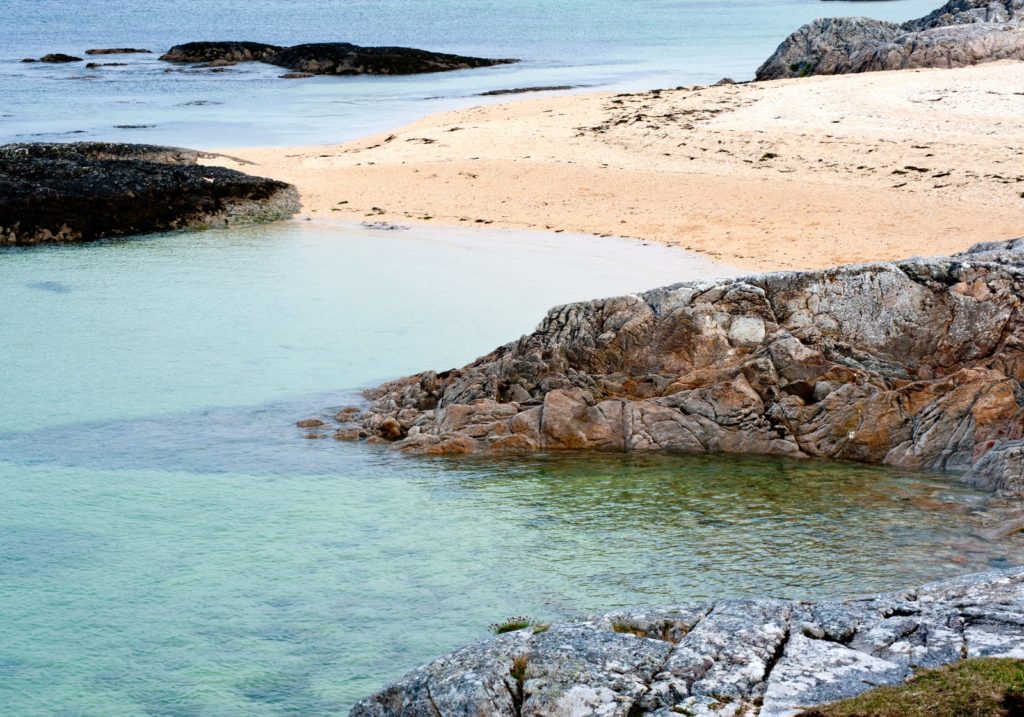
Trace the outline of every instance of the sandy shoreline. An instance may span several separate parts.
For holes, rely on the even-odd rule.
[[[433,115],[403,128],[337,146],[229,149],[223,151],[254,164],[240,164],[222,157],[214,162],[294,183],[302,195],[305,217],[465,226],[475,224],[632,237],[687,248],[725,263],[756,270],[817,267],[870,260],[953,253],[973,243],[1024,235],[1024,96],[1024,62],[1006,62],[953,70],[901,71],[617,95],[599,94],[539,97]]]

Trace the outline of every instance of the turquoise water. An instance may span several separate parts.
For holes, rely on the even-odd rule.
[[[757,66],[798,26],[821,15],[866,15],[898,21],[920,16],[940,5],[939,0],[902,0],[898,2],[822,3],[816,0],[502,0],[324,0],[314,3],[289,0],[154,0],[142,3],[125,0],[7,0],[0,5],[5,41],[0,51],[0,141],[97,139],[164,143],[205,148],[251,145],[286,145],[339,141],[402,124],[430,112],[480,102],[479,92],[517,87],[575,85],[592,88],[639,89],[713,82],[724,76],[750,80]],[[81,55],[89,47],[140,46],[160,52],[177,43],[204,39],[245,39],[285,44],[330,40],[414,46],[481,56],[521,58],[521,64],[472,71],[403,78],[321,78],[282,82],[280,69],[251,63],[221,72],[170,72],[154,55],[98,57],[99,61],[129,62],[129,66],[86,71],[82,65],[22,65],[21,58],[53,52]]]
[[[486,634],[487,625],[514,613],[549,619],[626,605],[715,596],[824,597],[894,588],[976,569],[1021,563],[1024,542],[984,543],[970,536],[991,510],[988,498],[938,477],[848,464],[706,457],[550,455],[502,461],[412,459],[375,447],[303,439],[293,420],[352,400],[352,390],[408,371],[459,365],[532,327],[551,304],[710,274],[713,268],[659,247],[579,237],[432,231],[382,232],[295,221],[274,227],[202,232],[80,246],[6,251],[0,255],[0,497],[0,711],[14,715],[321,715],[342,713],[358,698],[439,653]]]

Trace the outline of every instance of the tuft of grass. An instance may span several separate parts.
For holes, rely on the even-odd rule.
[[[533,634],[535,635],[544,633],[550,629],[550,624],[541,623],[539,624],[533,624]]]
[[[528,660],[528,655],[523,654],[514,658],[510,670],[510,675],[520,687],[525,682],[527,674]]]
[[[531,618],[524,616],[516,616],[507,618],[501,622],[492,624],[488,627],[495,635],[499,635],[527,628],[531,626],[532,622]]]
[[[798,717],[1011,717],[1024,714],[1024,660],[1000,658],[976,658],[934,669],[921,670],[905,684],[874,689],[859,696],[802,712]]]

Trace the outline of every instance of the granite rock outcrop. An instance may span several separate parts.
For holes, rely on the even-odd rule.
[[[822,271],[773,273],[733,279],[678,284],[641,293],[552,308],[535,332],[501,347],[461,369],[417,374],[367,391],[368,406],[349,408],[337,415],[339,439],[365,439],[417,454],[494,453],[559,449],[755,453],[840,459],[970,473],[970,481],[1002,490],[1020,490],[1024,480],[1012,473],[1021,461],[980,460],[993,450],[1024,437],[1024,240],[982,244],[956,256],[848,266]],[[1009,472],[1001,478],[984,476],[986,470]]]
[[[105,143],[31,144],[0,145],[0,246],[56,242],[86,241],[106,237],[169,230],[269,221],[290,217],[299,209],[298,193],[291,185],[223,168],[202,166],[197,163],[203,152],[162,146]]]
[[[874,686],[905,681],[916,667],[935,667],[969,657],[1024,657],[1024,569],[1018,568],[933,583],[916,589],[852,600],[814,603],[773,600],[725,600],[626,610],[540,628],[526,628],[465,647],[415,670],[354,706],[350,717],[435,717],[439,715],[488,715],[506,717],[591,715],[671,717],[681,714],[703,717],[790,717],[805,708],[860,694]]]
[[[1024,0],[952,0],[925,17],[898,24],[861,17],[818,19],[800,28],[786,39],[756,73],[756,80],[766,80],[815,75],[918,68],[952,68],[1005,59],[1024,59]]]

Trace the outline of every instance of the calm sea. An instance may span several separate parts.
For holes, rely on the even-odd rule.
[[[426,113],[482,101],[474,95],[489,90],[537,86],[579,85],[597,89],[637,89],[713,82],[725,76],[744,81],[791,30],[822,14],[861,14],[899,21],[922,15],[938,4],[938,0],[903,0],[899,2],[822,3],[818,0],[494,0],[216,0],[3,0],[0,5],[4,41],[0,50],[0,141],[98,139],[168,143],[203,148],[250,145],[279,145],[338,141],[402,124]],[[20,64],[20,59],[57,51],[80,56],[91,47],[132,46],[163,52],[172,44],[203,39],[243,39],[284,44],[320,41],[347,41],[359,44],[401,45],[480,56],[521,58],[520,64],[490,69],[403,78],[320,78],[298,81],[280,80],[281,69],[252,63],[220,72],[172,72],[153,55],[89,58],[105,62],[128,62],[128,66],[86,70],[82,63],[56,66]]]

